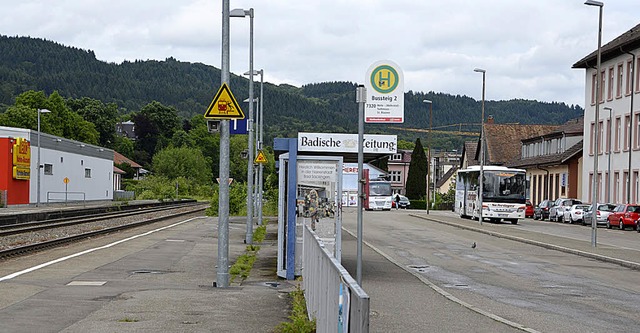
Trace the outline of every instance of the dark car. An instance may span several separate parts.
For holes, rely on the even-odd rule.
[[[537,205],[539,206],[534,207],[533,219],[536,220],[544,220],[548,218],[549,216],[549,211],[551,207],[554,202],[551,200],[544,200]]]
[[[533,217],[534,213],[534,208],[531,202],[532,201],[527,200],[526,202],[525,211],[525,218]]]

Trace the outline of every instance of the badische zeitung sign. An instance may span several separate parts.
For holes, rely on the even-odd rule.
[[[325,152],[348,153],[358,153],[358,134],[322,133],[301,133],[298,133],[298,151],[311,152]],[[397,152],[397,135],[376,135],[364,134],[363,143],[363,153],[394,154]]]

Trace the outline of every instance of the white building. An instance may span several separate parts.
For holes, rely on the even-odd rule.
[[[599,202],[626,203],[638,203],[640,199],[639,194],[640,146],[640,109],[636,107],[640,93],[640,30],[640,24],[601,47],[601,72],[597,75],[597,50],[575,63],[572,68],[585,68],[585,98],[583,168],[584,181],[589,183],[582,186],[582,199],[591,202],[593,197],[594,155],[598,157],[597,179],[597,194]],[[595,116],[597,79],[600,84],[600,93],[598,127],[597,133]],[[597,147],[594,145],[597,135]]]
[[[42,167],[40,171],[40,203],[70,201],[113,200],[113,169],[114,151],[109,149],[44,133],[40,133],[40,163]],[[28,129],[0,126],[0,137],[23,138],[31,142],[31,166],[29,190],[29,203],[37,203],[38,147],[38,132]]]

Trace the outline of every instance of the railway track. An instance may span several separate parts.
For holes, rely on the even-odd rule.
[[[23,255],[96,236],[110,233],[154,223],[173,218],[204,211],[210,204],[188,203],[184,204],[166,207],[143,209],[125,212],[107,213],[85,217],[62,221],[60,219],[45,221],[32,222],[18,226],[0,228],[0,260]]]

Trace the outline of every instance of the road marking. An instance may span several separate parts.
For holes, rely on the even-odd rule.
[[[68,286],[101,286],[107,283],[107,281],[71,281],[71,282],[66,285]]]
[[[161,231],[195,220],[196,219],[205,218],[207,217],[195,217],[190,219],[173,224],[160,228],[156,229],[137,235],[124,239],[102,246],[90,249],[83,251],[47,262],[1,277],[0,278],[0,282],[12,279],[21,275],[35,271],[45,267],[77,257],[100,250],[106,249],[122,243],[152,234]]]
[[[363,240],[364,244],[400,268],[414,276],[431,288],[431,289],[448,299],[470,310],[487,317],[499,322],[520,330],[531,333],[540,333],[539,331],[501,317],[470,304],[459,299],[433,283],[424,277],[415,270],[409,269],[385,253],[368,242]],[[354,233],[344,227],[341,228],[355,238],[358,238]]]

